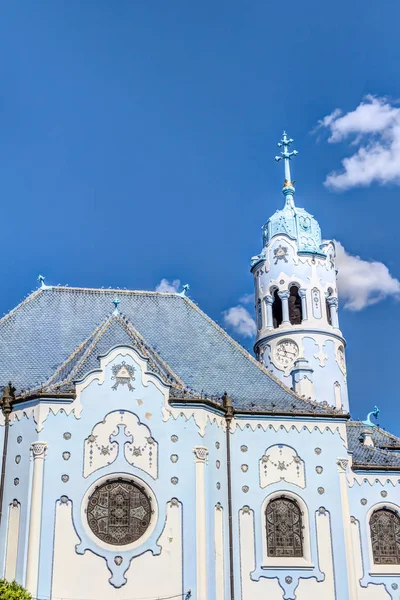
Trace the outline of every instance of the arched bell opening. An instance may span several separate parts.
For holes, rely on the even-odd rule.
[[[299,287],[293,284],[290,288],[290,293],[288,301],[289,315],[289,320],[292,325],[296,325],[301,324],[303,319],[301,298],[299,294]]]
[[[278,294],[278,290],[276,288],[273,294],[274,301],[272,306],[273,324],[274,328],[278,328],[281,324],[283,319],[282,306],[282,301]]]

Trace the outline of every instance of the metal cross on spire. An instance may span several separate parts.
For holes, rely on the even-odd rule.
[[[294,182],[293,183],[291,179],[290,168],[290,161],[292,156],[295,156],[299,153],[295,150],[289,152],[289,147],[294,140],[287,137],[286,131],[283,132],[282,140],[278,143],[278,147],[282,147],[281,156],[275,156],[275,161],[280,162],[283,158],[284,164],[285,182],[284,187],[293,186]]]

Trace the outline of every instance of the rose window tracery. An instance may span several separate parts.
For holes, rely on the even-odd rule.
[[[121,546],[130,544],[141,538],[149,527],[151,516],[151,506],[149,497],[135,482],[126,480],[116,480],[106,482],[95,489],[88,502],[87,513],[88,524],[93,533],[101,540],[109,544]]]

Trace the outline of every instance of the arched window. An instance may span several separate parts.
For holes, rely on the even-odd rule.
[[[400,518],[396,512],[385,508],[374,511],[370,519],[370,527],[371,541],[374,563],[377,564],[400,564]]]
[[[278,294],[278,290],[274,290],[274,299],[272,307],[273,317],[273,324],[274,328],[278,328],[282,322],[283,318],[282,313],[282,303],[281,299]]]
[[[289,320],[292,325],[301,324],[303,316],[302,311],[301,299],[299,293],[298,287],[294,285],[290,287],[290,295],[288,300],[289,314]]]
[[[302,524],[301,512],[297,503],[291,499],[282,497],[273,499],[268,503],[266,513],[267,555],[273,557],[303,557],[303,547]]]
[[[262,306],[260,298],[257,303],[257,326],[258,330],[261,330],[262,328]]]
[[[329,325],[332,325],[331,311],[328,299],[332,294],[333,292],[331,288],[329,288],[327,293],[326,300],[326,308],[327,320]]]

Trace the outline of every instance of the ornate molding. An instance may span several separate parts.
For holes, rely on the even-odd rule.
[[[44,457],[45,450],[46,450],[48,446],[46,442],[36,442],[32,443],[30,448],[31,448],[34,459],[38,458],[39,457]]]
[[[195,447],[193,450],[195,457],[195,462],[198,462],[205,463],[207,459],[208,453],[208,449],[205,447]]]

